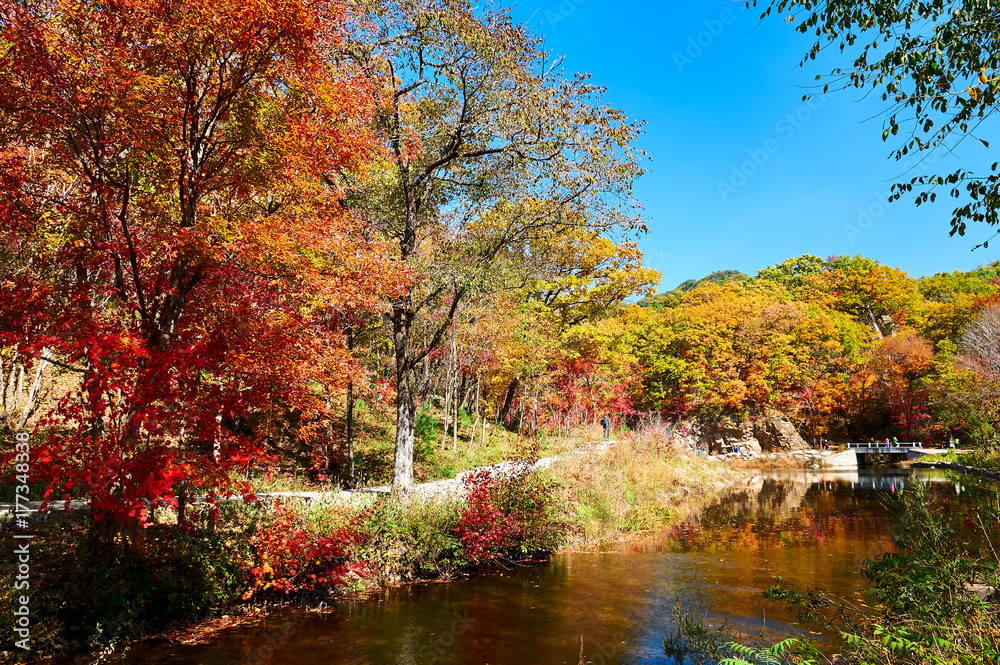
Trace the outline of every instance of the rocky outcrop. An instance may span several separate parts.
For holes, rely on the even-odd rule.
[[[751,423],[746,421],[740,422],[730,417],[723,417],[711,423],[698,423],[702,425],[695,431],[703,446],[707,443],[708,453],[713,454],[722,454],[731,452],[737,448],[745,447],[757,452],[761,452],[761,446],[759,442],[753,435],[753,428]]]
[[[700,449],[707,449],[710,454],[723,454],[737,451],[757,453],[755,454],[808,449],[809,445],[801,437],[792,423],[781,412],[771,411],[754,418],[742,421],[730,416],[723,416],[710,422],[700,421],[691,422],[686,429],[690,432],[688,439]]]
[[[754,434],[764,452],[790,450],[801,450],[809,447],[799,434],[795,426],[778,412],[772,412],[754,422]]]
[[[987,584],[981,581],[971,581],[964,584],[967,597],[974,598],[984,602],[996,602],[1000,601],[1000,596],[997,587]]]

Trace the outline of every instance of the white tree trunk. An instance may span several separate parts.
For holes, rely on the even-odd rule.
[[[37,397],[41,382],[45,365],[51,354],[47,347],[43,349],[37,365],[34,379],[29,394],[27,395],[17,427],[18,431],[23,430],[32,414],[35,401]],[[23,366],[21,373],[23,378]]]

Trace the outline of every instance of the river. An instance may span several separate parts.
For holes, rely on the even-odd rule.
[[[611,552],[562,554],[541,565],[496,570],[447,584],[414,585],[390,590],[378,599],[337,603],[331,613],[286,612],[274,614],[258,624],[222,632],[210,644],[189,646],[147,641],[129,650],[115,662],[143,665],[246,665],[265,663],[297,665],[359,665],[364,664],[577,665],[582,648],[585,661],[596,664],[667,663],[662,640],[673,632],[675,606],[715,626],[726,620],[751,636],[805,635],[826,642],[825,636],[801,625],[777,603],[764,599],[760,592],[778,576],[799,587],[811,586],[861,601],[859,563],[891,549],[892,518],[884,503],[892,494],[915,482],[931,483],[936,495],[960,501],[961,489],[940,472],[862,470],[857,472],[763,471],[756,479],[693,511],[689,516],[664,532],[632,540]]]

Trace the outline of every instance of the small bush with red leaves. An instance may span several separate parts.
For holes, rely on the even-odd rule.
[[[556,493],[559,485],[552,479],[533,471],[517,474],[495,474],[487,469],[467,475],[464,481],[467,498],[455,529],[471,563],[479,564],[494,560],[520,558],[533,553],[549,552],[558,548],[569,530],[569,524],[557,511]]]
[[[251,537],[250,541],[255,560],[250,572],[252,587],[243,597],[247,599],[261,591],[275,590],[287,593],[316,589],[327,589],[344,585],[350,577],[361,578],[367,573],[364,564],[351,561],[353,549],[363,543],[366,537],[357,527],[357,522],[354,518],[345,525],[323,535],[304,528],[301,514],[291,502],[274,506],[273,519]]]

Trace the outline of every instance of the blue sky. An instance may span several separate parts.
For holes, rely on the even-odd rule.
[[[650,172],[637,183],[636,196],[643,203],[651,231],[640,243],[648,265],[662,272],[661,291],[719,269],[737,269],[749,274],[785,259],[807,253],[819,255],[864,254],[917,277],[955,269],[968,270],[1000,259],[994,248],[970,251],[994,232],[981,225],[971,226],[965,237],[950,237],[951,199],[917,208],[909,198],[887,205],[884,196],[895,179],[920,173],[889,158],[891,143],[882,143],[881,95],[866,100],[858,90],[841,91],[805,106],[801,98],[834,63],[847,67],[850,61],[833,53],[803,69],[797,63],[813,42],[774,16],[759,24],[759,10],[746,9],[742,0],[700,0],[696,2],[662,2],[594,0],[528,1],[515,7],[514,16],[545,36],[548,51],[566,57],[565,70],[591,72],[594,82],[607,87],[607,102],[648,123],[639,145],[651,155]],[[956,154],[915,168],[931,173],[957,165],[982,170],[998,158],[977,141],[967,141]]]

